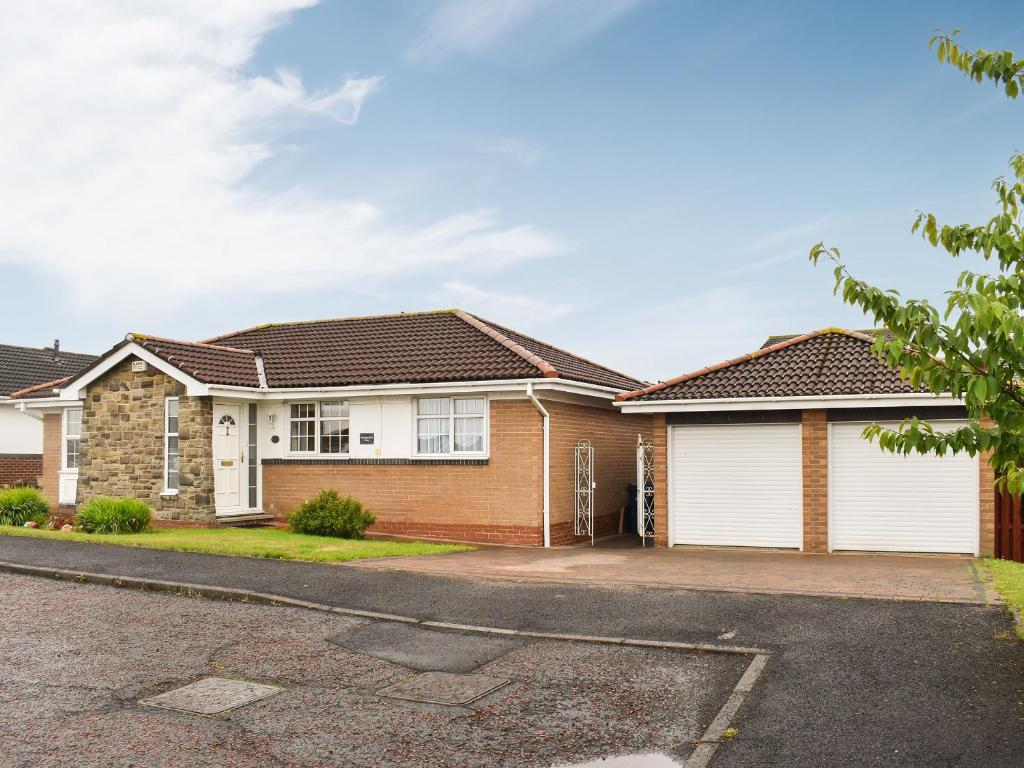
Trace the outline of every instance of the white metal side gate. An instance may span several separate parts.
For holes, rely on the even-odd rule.
[[[637,435],[637,532],[641,537],[645,547],[649,538],[653,538],[655,529],[654,524],[654,447],[652,439]]]
[[[593,473],[593,461],[594,449],[589,440],[580,440],[575,449],[575,505],[574,526],[575,536],[590,536],[593,546],[594,540],[594,521],[593,500],[595,484]]]

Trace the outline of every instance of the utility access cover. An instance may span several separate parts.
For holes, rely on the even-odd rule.
[[[212,715],[222,713],[268,697],[283,691],[283,688],[246,681],[212,677],[202,679],[191,684],[151,697],[138,701],[142,705],[174,710],[203,715]]]
[[[509,683],[507,680],[475,674],[459,674],[443,672],[427,672],[406,679],[378,691],[380,695],[413,701],[446,705],[465,705]]]

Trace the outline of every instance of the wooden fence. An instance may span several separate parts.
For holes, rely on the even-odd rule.
[[[1024,563],[1024,518],[1022,518],[1022,497],[1003,492],[996,491],[995,513],[996,517],[995,534],[995,557]]]

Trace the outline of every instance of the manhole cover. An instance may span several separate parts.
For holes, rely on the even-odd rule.
[[[285,690],[279,687],[238,680],[211,677],[200,680],[188,685],[151,697],[138,701],[142,705],[175,710],[204,715],[218,714],[268,697]]]
[[[467,704],[507,684],[510,681],[476,674],[459,674],[443,672],[427,672],[401,681],[378,691],[380,695],[420,702],[448,705],[462,705]]]

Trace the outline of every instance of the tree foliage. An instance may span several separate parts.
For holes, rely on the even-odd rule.
[[[880,359],[897,368],[911,384],[936,394],[949,393],[965,402],[969,418],[967,426],[947,433],[936,429],[924,419],[906,419],[893,431],[873,424],[865,429],[865,437],[878,441],[882,449],[898,453],[977,453],[989,450],[1001,485],[1016,493],[1024,492],[1024,245],[1021,214],[1024,203],[1024,155],[1016,151],[1009,162],[1012,178],[997,177],[992,186],[997,199],[997,213],[984,224],[941,224],[932,213],[919,213],[911,228],[932,246],[954,257],[975,252],[993,267],[990,274],[962,271],[941,312],[926,300],[903,299],[897,291],[880,289],[854,277],[843,263],[839,249],[819,243],[810,250],[810,260],[816,264],[824,257],[834,262],[835,293],[873,318],[888,331],[874,342],[873,349]],[[950,34],[937,33],[929,42],[940,62],[954,66],[975,82],[991,81],[1013,99],[1024,92],[1024,60],[1015,59],[1012,51],[967,50],[956,42],[957,30]]]

